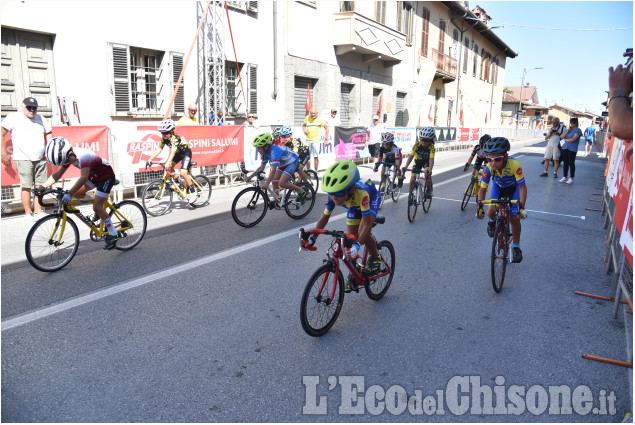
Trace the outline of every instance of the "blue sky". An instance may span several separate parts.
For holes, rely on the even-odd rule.
[[[489,26],[505,26],[492,30],[519,55],[514,59],[507,58],[505,80],[505,86],[520,86],[524,67],[528,69],[524,82],[537,86],[540,103],[558,104],[575,109],[598,113],[604,109],[600,102],[605,101],[608,88],[608,67],[624,64],[626,59],[622,55],[626,49],[633,47],[633,30],[582,31],[529,28],[535,27],[587,29],[633,28],[633,1],[566,1],[562,2],[522,1],[470,1],[470,8],[480,5],[493,18]],[[543,67],[538,70],[529,70],[537,67]]]

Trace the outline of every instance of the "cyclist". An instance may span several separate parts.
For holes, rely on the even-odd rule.
[[[479,143],[476,145],[474,147],[467,162],[466,163],[463,171],[465,172],[468,170],[473,159],[476,158],[471,178],[474,178],[480,171],[484,162],[486,162],[486,156],[483,150],[484,143],[485,143],[491,139],[491,137],[489,134],[485,134],[479,139]],[[479,189],[474,186],[474,193]]]
[[[347,233],[357,235],[357,241],[351,249],[351,257],[355,258],[361,249],[361,244],[365,244],[369,250],[370,255],[364,271],[370,275],[376,274],[380,267],[382,260],[377,248],[376,242],[372,234],[372,229],[381,201],[381,197],[373,182],[369,179],[365,182],[361,181],[358,167],[350,160],[340,160],[332,165],[325,171],[322,181],[322,189],[329,194],[324,212],[316,224],[316,229],[324,229],[330,218],[332,212],[336,205],[344,206],[347,210]],[[313,235],[302,245],[306,248],[314,246],[317,237]],[[345,291],[349,293],[352,289],[348,283]]]
[[[421,129],[418,134],[418,140],[414,145],[405,165],[402,170],[402,175],[405,175],[406,170],[414,157],[415,161],[415,164],[412,171],[409,187],[409,194],[412,189],[414,180],[414,176],[419,174],[423,168],[427,170],[426,175],[425,188],[426,186],[426,195],[431,196],[433,195],[431,175],[434,164],[435,148],[435,132],[434,127],[429,126]]]
[[[146,163],[146,167],[151,166],[154,158],[158,156],[166,145],[170,147],[170,152],[166,161],[166,171],[173,172],[175,165],[181,162],[181,168],[180,172],[181,176],[185,181],[187,185],[187,192],[190,193],[190,202],[195,201],[198,195],[196,190],[192,183],[189,173],[191,167],[192,153],[187,141],[183,139],[173,132],[176,125],[172,119],[166,119],[160,123],[157,130],[161,133],[162,138],[158,149],[154,152]]]
[[[300,187],[294,184],[290,180],[297,169],[299,163],[299,159],[296,153],[283,146],[272,145],[273,142],[271,133],[262,133],[254,138],[252,145],[256,147],[262,159],[261,166],[245,178],[247,182],[264,169],[268,162],[271,162],[271,167],[269,175],[265,182],[261,184],[261,188],[266,191],[270,183],[273,183],[273,189],[279,197],[279,186],[287,189],[296,191],[300,196],[300,201],[303,202],[308,192],[307,187]]]
[[[292,139],[292,130],[290,126],[283,126],[280,130],[280,136],[282,141],[282,145],[293,151],[298,155],[299,161],[297,171],[300,177],[303,182],[309,182],[308,177],[304,170],[306,165],[310,158],[310,151],[309,147],[303,144],[300,138]]]
[[[494,137],[485,143],[483,149],[487,157],[488,163],[484,169],[481,185],[478,196],[479,202],[485,199],[488,186],[491,180],[493,185],[489,199],[508,198],[519,201],[519,204],[512,204],[510,208],[510,220],[513,238],[512,249],[512,262],[519,264],[522,260],[522,252],[520,248],[521,225],[520,220],[526,218],[525,206],[527,195],[527,189],[521,165],[517,160],[507,154],[511,145],[506,137]],[[498,207],[490,204],[487,214],[489,218],[487,232],[490,237],[494,237],[495,225],[495,218]],[[485,214],[481,204],[476,216],[481,220]]]
[[[276,127],[271,134],[272,138],[272,144],[276,146],[281,146],[284,144],[283,141],[281,134],[282,127]]]
[[[110,164],[95,153],[88,149],[73,147],[64,137],[55,137],[48,142],[45,149],[45,155],[48,162],[59,167],[47,180],[44,185],[39,187],[36,191],[41,193],[45,188],[49,187],[59,180],[67,170],[71,164],[80,169],[80,177],[70,189],[63,196],[61,201],[65,204],[69,203],[72,197],[83,198],[88,190],[96,189],[93,205],[94,212],[102,221],[109,234],[105,238],[105,250],[112,250],[120,237],[104,207],[104,203],[116,181],[114,171]]]
[[[401,149],[394,144],[394,134],[389,132],[383,132],[381,135],[381,145],[378,157],[378,161],[382,161],[390,164],[396,166],[398,181],[398,187],[402,188],[403,182],[403,174],[400,168],[402,161],[402,156]],[[385,164],[382,164],[381,173],[383,177],[385,170]],[[377,162],[374,167],[374,171],[377,172],[379,167]],[[383,190],[383,184],[380,190]]]

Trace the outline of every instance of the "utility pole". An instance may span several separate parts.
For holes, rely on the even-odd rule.
[[[523,67],[523,72],[522,76],[521,83],[519,98],[519,104],[517,114],[516,112],[517,117],[516,128],[518,128],[518,124],[520,115],[520,111],[522,110],[522,94],[524,86],[525,77],[528,71],[532,70],[543,69],[542,67],[537,67],[529,69],[529,70],[525,67]]]

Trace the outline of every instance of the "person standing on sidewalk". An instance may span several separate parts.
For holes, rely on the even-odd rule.
[[[560,144],[560,136],[565,130],[564,124],[560,123],[559,117],[552,117],[552,128],[545,135],[545,140],[548,141],[544,156],[544,172],[539,176],[544,177],[548,176],[549,163],[552,159],[554,163],[554,171],[553,178],[558,178],[557,173],[560,162],[561,151],[559,146]]]
[[[580,138],[582,137],[582,133],[578,126],[578,118],[570,118],[570,123],[569,130],[562,134],[560,137],[564,142],[562,149],[564,159],[563,171],[564,177],[558,181],[560,182],[570,184],[574,183],[575,171],[575,161],[579,145]],[[569,174],[569,179],[566,178]]]
[[[585,139],[585,157],[589,155],[591,152],[594,139],[594,135],[597,128],[591,122],[591,125],[586,128],[585,131],[584,135]]]
[[[48,179],[47,162],[44,158],[45,145],[52,137],[52,129],[50,123],[41,115],[37,113],[38,103],[34,97],[28,97],[23,100],[22,111],[18,111],[8,114],[2,123],[1,138],[1,160],[4,165],[10,165],[12,157],[14,162],[19,175],[21,190],[21,201],[27,218],[40,218],[35,216],[42,214],[40,203],[34,201],[32,209],[31,189],[35,185],[40,186]],[[8,155],[4,135],[10,131],[13,148],[12,156]]]
[[[319,153],[319,145],[322,126],[325,130],[324,146],[328,146],[329,129],[324,119],[318,116],[317,108],[313,107],[309,110],[309,114],[305,119],[302,128],[303,131],[306,136],[306,142],[310,149],[310,154],[314,159],[314,163],[315,171],[318,172],[318,165],[319,161],[318,157]],[[307,164],[307,169],[310,169],[310,160]]]

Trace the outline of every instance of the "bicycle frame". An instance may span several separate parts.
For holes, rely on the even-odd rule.
[[[414,177],[413,184],[417,183],[417,199],[415,200],[417,204],[422,203],[424,199],[423,194],[423,187],[425,187],[426,175],[428,170],[424,169],[417,173],[413,173],[413,169],[406,169],[406,171],[410,171]],[[422,179],[421,174],[424,174],[423,178]]]
[[[159,163],[163,170],[163,175],[162,179],[164,184],[158,197],[162,197],[166,186],[168,186],[178,194],[182,198],[187,197],[187,194],[181,189],[181,185],[174,179],[180,175],[177,175],[176,170],[172,172],[168,171],[164,163]],[[199,189],[202,190],[201,186],[195,181],[197,179],[191,178],[192,184]],[[189,170],[186,170],[186,173],[191,177],[191,174]]]
[[[519,202],[516,200],[511,200],[503,198],[504,199],[493,199],[481,201],[484,206],[488,204],[498,206],[495,219],[495,223],[501,222],[505,223],[506,227],[510,222],[510,206]],[[506,244],[510,247],[514,239],[510,231],[509,239],[508,241],[500,240],[499,243],[501,246]],[[511,257],[509,260],[511,261]]]
[[[271,185],[267,187],[267,191],[261,191],[265,194],[267,204],[273,198],[276,202],[279,207],[284,207],[285,205],[283,202],[287,194],[288,189],[279,187],[281,191],[280,195],[276,194]],[[261,170],[258,174],[255,181],[251,184],[255,187],[260,187],[260,183],[266,179],[264,176],[265,172]],[[295,176],[293,176],[292,181],[295,184],[299,183],[296,180]],[[248,174],[247,170],[242,170],[244,175]],[[274,180],[271,182],[278,182],[278,180]]]

